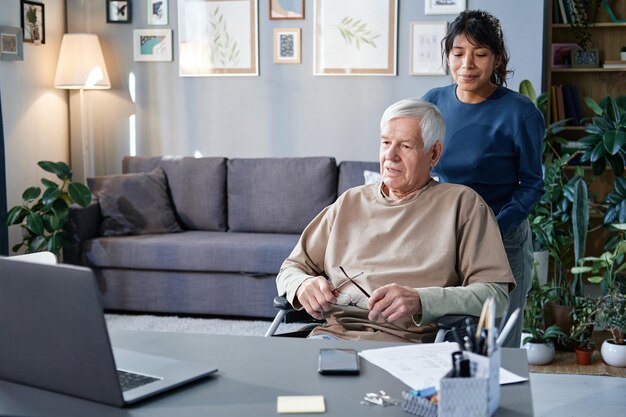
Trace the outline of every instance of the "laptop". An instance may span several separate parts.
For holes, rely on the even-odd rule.
[[[26,262],[19,262],[0,256],[0,379],[27,385],[116,406],[123,406],[149,397],[216,372],[217,368],[201,364],[111,347],[96,279],[91,269],[65,265],[49,265]]]

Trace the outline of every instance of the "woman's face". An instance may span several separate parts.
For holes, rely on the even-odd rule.
[[[448,61],[452,76],[457,85],[457,97],[462,101],[468,103],[474,103],[481,102],[492,94],[497,87],[491,81],[491,77],[495,68],[496,56],[488,47],[473,45],[464,34],[460,34],[454,39],[453,46],[448,56]]]

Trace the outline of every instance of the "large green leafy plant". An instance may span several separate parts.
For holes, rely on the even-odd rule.
[[[603,173],[607,164],[612,168],[616,177],[621,176],[624,171],[624,157],[626,153],[626,95],[615,98],[608,96],[597,103],[589,97],[585,97],[585,102],[595,115],[585,127],[585,132],[589,134],[578,141],[583,147],[582,161],[591,163],[592,171],[595,176]]]
[[[37,163],[40,168],[55,175],[62,182],[59,184],[46,178],[41,179],[44,190],[37,186],[27,188],[22,194],[23,204],[12,208],[8,211],[5,221],[6,225],[20,225],[23,229],[23,241],[12,248],[15,253],[24,245],[27,253],[47,250],[59,255],[62,247],[69,242],[69,236],[64,227],[69,219],[69,206],[74,203],[85,207],[90,203],[92,196],[90,191],[85,185],[72,181],[72,172],[69,166],[62,162],[41,161]]]

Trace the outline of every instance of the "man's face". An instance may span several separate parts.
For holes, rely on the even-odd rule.
[[[390,197],[402,198],[422,188],[430,179],[430,169],[439,159],[442,144],[438,142],[427,151],[423,150],[423,143],[419,121],[414,118],[402,117],[392,119],[384,124],[381,131],[380,148],[379,156],[382,181],[388,188]]]

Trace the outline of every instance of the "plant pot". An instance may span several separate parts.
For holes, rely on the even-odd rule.
[[[549,263],[549,251],[546,250],[542,251],[538,251],[533,253],[535,263],[536,263],[537,274],[540,285],[544,285],[547,284],[548,271]]]
[[[603,360],[607,365],[617,367],[626,367],[626,344],[618,345],[612,340],[605,340],[602,345],[601,350],[601,355]]]
[[[564,333],[569,334],[572,324],[571,314],[573,307],[571,306],[561,305],[554,303],[547,303],[544,308],[544,316],[546,328],[556,324]],[[574,345],[570,343],[561,344],[560,342],[557,346],[558,350],[570,351],[574,351]]]
[[[590,365],[591,363],[592,356],[593,352],[593,349],[584,348],[584,347],[579,346],[575,348],[576,356],[576,360],[578,365]]]
[[[529,342],[524,345],[523,348],[526,349],[528,362],[531,365],[545,365],[551,362],[555,355],[555,348],[553,343],[535,343]]]

